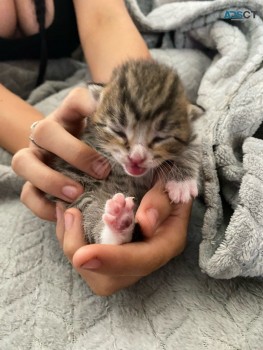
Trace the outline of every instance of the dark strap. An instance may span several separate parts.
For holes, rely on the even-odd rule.
[[[45,23],[45,19],[46,9],[45,0],[34,0],[36,16],[39,27],[40,43],[40,59],[38,77],[37,76],[36,86],[38,86],[43,83],[46,71],[48,58],[47,42],[46,37]]]

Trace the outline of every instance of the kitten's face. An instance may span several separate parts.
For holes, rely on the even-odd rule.
[[[132,65],[128,64],[115,72],[114,78],[104,89],[97,111],[93,117],[101,147],[113,157],[115,161],[121,164],[127,174],[133,176],[143,176],[150,170],[160,166],[164,161],[173,160],[181,153],[190,141],[191,131],[188,115],[188,109],[189,105],[184,95],[183,90],[176,73],[167,68],[154,63],[141,63]]]
[[[148,171],[161,165],[164,161],[173,160],[182,150],[186,146],[187,140],[185,140],[177,123],[172,120],[168,120],[165,126],[161,116],[152,122],[139,122],[130,117],[128,125],[124,126],[120,123],[114,122],[113,124],[110,120],[105,124],[99,122],[98,129],[101,146],[106,152],[111,154],[115,161],[122,165],[127,174],[133,176],[140,176],[145,175]]]

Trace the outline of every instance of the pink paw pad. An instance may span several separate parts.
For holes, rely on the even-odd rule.
[[[134,214],[133,210],[134,206],[133,197],[126,197],[121,193],[117,193],[111,199],[107,200],[105,207],[105,211],[102,217],[104,222],[113,232],[120,233],[132,232],[134,225]]]
[[[189,180],[179,182],[172,180],[167,182],[165,188],[168,193],[170,200],[174,203],[185,203],[190,202],[191,198],[195,198],[198,194],[197,182],[193,179]]]

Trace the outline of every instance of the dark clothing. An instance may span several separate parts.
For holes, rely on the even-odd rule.
[[[48,58],[56,58],[67,57],[79,46],[79,39],[74,9],[73,5],[71,0],[54,0],[55,12],[54,20],[51,26],[46,29],[46,37]],[[0,38],[0,61],[23,59],[40,59],[41,47],[41,41],[39,33],[31,36],[17,39],[8,39]]]

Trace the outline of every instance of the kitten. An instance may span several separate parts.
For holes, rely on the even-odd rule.
[[[152,186],[157,177],[161,178],[170,200],[175,203],[187,202],[198,194],[197,184],[200,159],[200,149],[197,138],[193,131],[193,120],[200,112],[198,107],[191,105],[185,95],[182,85],[176,72],[170,68],[154,61],[138,60],[132,60],[114,69],[110,83],[103,86],[90,83],[89,88],[97,105],[95,113],[87,118],[87,126],[82,138],[84,142],[90,145],[110,161],[112,168],[111,172],[106,180],[97,180],[61,161],[56,162],[55,167],[67,175],[80,182],[85,188],[85,193],[70,206],[79,208],[83,212],[85,237],[89,243],[120,244],[131,242],[135,225],[134,214],[143,196]]]

